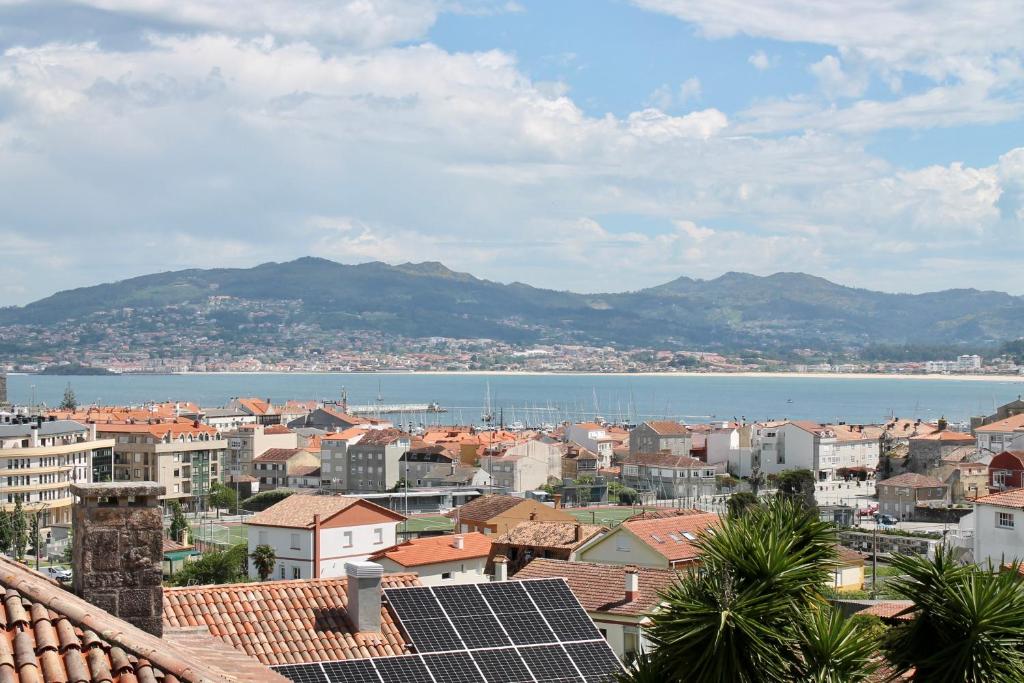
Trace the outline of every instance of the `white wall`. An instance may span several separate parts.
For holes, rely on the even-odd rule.
[[[407,568],[386,558],[375,561],[384,568],[385,573],[402,573],[411,571],[419,575],[422,585],[441,585],[475,583],[489,581],[489,576],[484,573],[487,557],[480,558],[438,563]],[[442,578],[445,573],[451,574],[448,578]]]
[[[327,578],[345,575],[344,562],[365,560],[370,554],[397,544],[397,522],[392,521],[387,523],[322,529],[320,541],[320,577]],[[248,548],[250,555],[258,544],[266,544],[272,547],[278,559],[272,579],[279,580],[281,567],[285,568],[285,579],[293,579],[295,569],[299,570],[299,578],[312,578],[313,561],[312,530],[247,525],[248,533]],[[250,560],[249,577],[257,580],[258,575]],[[293,534],[298,536],[298,549],[292,548]],[[380,530],[379,536],[374,531]]]
[[[974,514],[976,527],[974,537],[975,541],[974,550],[975,562],[983,566],[990,560],[998,568],[1002,562],[1009,563],[1016,559],[1024,561],[1024,510],[981,504],[976,504]],[[1001,528],[997,526],[998,513],[1013,514],[1014,528]]]

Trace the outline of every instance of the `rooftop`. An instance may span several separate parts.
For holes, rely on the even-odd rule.
[[[977,504],[981,504],[1022,509],[1024,509],[1024,489],[1018,488],[980,497],[973,501]]]
[[[38,425],[34,422],[27,424],[6,424],[0,425],[0,438],[27,437],[37,431],[39,436],[50,436],[87,431],[88,427],[78,422],[71,420],[55,420],[51,421],[44,421]]]
[[[565,578],[574,594],[586,611],[631,616],[643,616],[654,610],[661,602],[660,594],[670,587],[679,575],[676,570],[637,567],[639,582],[639,597],[631,601],[625,600],[625,580],[626,566],[546,559],[534,559],[516,574],[515,580],[524,579]]]
[[[997,421],[990,424],[975,428],[975,433],[1004,432],[1024,431],[1024,412],[1001,420]]]
[[[574,548],[578,547],[600,533],[608,531],[607,527],[597,525],[581,524],[573,522],[551,521],[524,521],[511,528],[494,540],[495,544],[553,548]],[[580,540],[576,540],[577,528],[579,528]]]
[[[164,589],[164,622],[167,627],[205,627],[213,635],[237,650],[268,665],[352,659],[405,654],[405,640],[386,607],[382,606],[381,633],[356,633],[347,617],[347,578],[328,578],[174,588]],[[382,588],[419,586],[416,574],[384,575]]]
[[[936,488],[945,486],[944,482],[937,478],[916,473],[905,473],[884,480],[877,483],[877,486],[897,486],[915,488]]]
[[[487,536],[478,532],[459,534],[463,539],[463,548],[455,548],[455,535],[444,535],[414,539],[373,554],[369,559],[375,561],[386,558],[404,567],[408,568],[444,562],[450,562],[469,559],[486,558],[490,553],[492,542]]]
[[[325,495],[309,495],[296,493],[287,497],[263,511],[258,513],[246,520],[247,525],[256,525],[312,529],[314,522],[314,516],[319,515],[322,523],[332,517],[355,506],[364,507],[367,511],[398,520],[405,519],[397,513],[363,499],[352,497]]]
[[[623,522],[619,529],[627,529],[653,549],[671,562],[680,562],[694,560],[700,555],[697,548],[693,545],[699,535],[719,526],[721,522],[719,515],[715,513],[703,513],[652,519],[632,518]]]
[[[461,520],[467,520],[479,522],[485,522],[525,502],[524,498],[500,494],[486,494],[459,507],[455,512]]]
[[[254,462],[284,462],[307,450],[302,448],[271,448],[261,454],[253,459]]]
[[[689,430],[683,425],[676,421],[665,420],[663,421],[648,421],[643,424],[647,425],[660,436],[679,436],[688,434]]]
[[[639,464],[651,466],[652,465],[660,467],[688,469],[703,468],[710,467],[705,463],[695,458],[687,456],[676,455],[665,452],[658,453],[638,453],[631,456],[626,459],[622,464]]]

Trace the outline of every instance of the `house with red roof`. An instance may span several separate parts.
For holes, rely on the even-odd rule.
[[[464,583],[474,583],[488,580],[485,569],[492,546],[490,538],[479,532],[416,538],[374,553],[367,559],[382,566],[385,573],[411,573],[417,575],[422,585],[440,585]]]
[[[700,563],[700,555],[694,543],[700,535],[712,531],[720,525],[719,514],[687,510],[675,515],[653,518],[641,515],[626,520],[608,533],[600,536],[576,550],[575,557],[578,561],[620,565],[634,564],[642,567],[663,568],[682,568]]]
[[[974,561],[980,564],[991,563],[997,567],[1010,563],[1016,560],[1024,561],[1024,488],[1016,488],[980,497],[974,501]]]
[[[1003,451],[993,457],[988,466],[988,483],[990,488],[996,491],[1020,488],[1024,487],[1024,449],[1014,451]]]
[[[994,455],[1007,451],[1024,450],[1024,413],[1018,413],[992,423],[977,427],[974,431],[977,441],[977,450]]]
[[[676,421],[667,420],[645,421],[630,431],[629,440],[629,446],[631,455],[642,453],[654,453],[665,451],[677,456],[690,456],[692,447],[692,434],[688,428]]]

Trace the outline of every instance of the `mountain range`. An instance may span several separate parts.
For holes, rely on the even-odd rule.
[[[154,316],[190,304],[202,304],[215,295],[250,302],[293,302],[291,321],[318,325],[324,329],[363,329],[410,337],[438,336],[494,339],[518,343],[582,343],[636,347],[719,350],[749,349],[772,352],[806,348],[824,351],[860,349],[874,345],[992,345],[1024,336],[1024,298],[990,290],[955,289],[923,294],[892,294],[842,286],[822,278],[799,273],[777,273],[766,277],[734,272],[709,280],[682,277],[658,286],[632,292],[584,294],[538,288],[522,283],[501,284],[451,270],[436,261],[392,266],[381,262],[347,265],[320,258],[307,257],[284,263],[267,263],[246,269],[192,269],[148,275],[111,283],[63,291],[24,306],[0,308],[0,325],[18,324],[47,327],[130,308]]]

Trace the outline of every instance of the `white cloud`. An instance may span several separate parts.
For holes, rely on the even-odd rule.
[[[769,57],[763,50],[759,50],[748,57],[748,61],[753,67],[759,71],[765,71],[777,64],[777,58]]]
[[[845,71],[839,59],[832,55],[827,55],[818,62],[811,65],[808,70],[818,79],[823,90],[831,99],[837,96],[848,97],[857,97],[863,94],[869,84],[866,74],[851,74]]]

